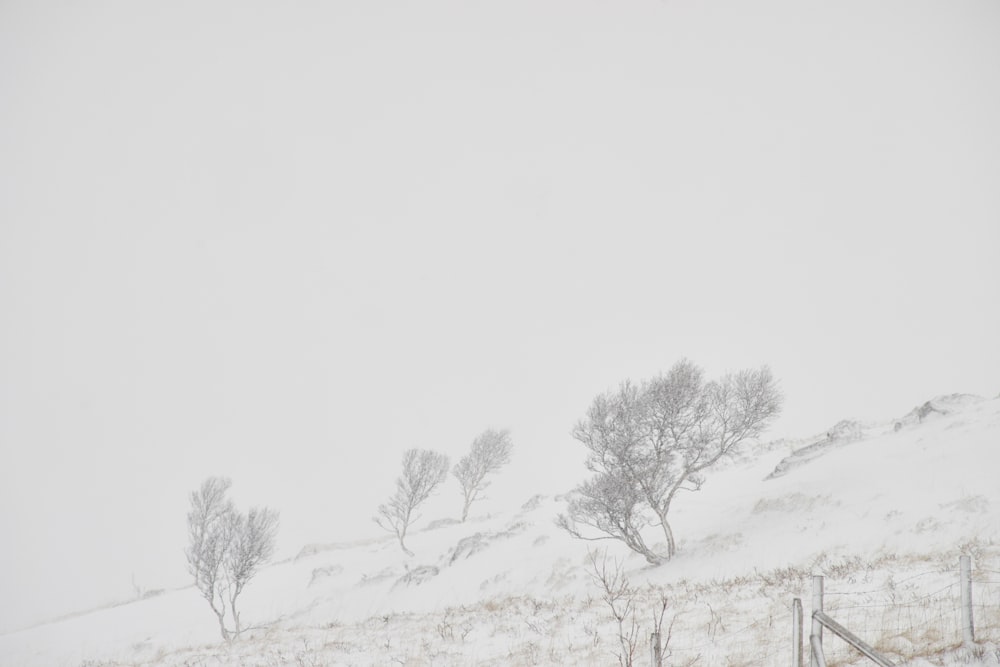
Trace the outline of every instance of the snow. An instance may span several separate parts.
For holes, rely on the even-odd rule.
[[[407,541],[416,556],[407,558],[393,538],[304,546],[296,557],[265,568],[243,593],[243,619],[255,628],[229,647],[219,639],[213,615],[193,587],[162,592],[143,599],[0,635],[0,666],[133,665],[403,665],[616,664],[616,629],[588,569],[588,549],[602,548],[621,563],[635,588],[639,642],[636,665],[649,664],[646,641],[658,595],[668,598],[664,633],[672,621],[668,664],[788,665],[792,598],[800,597],[809,612],[811,575],[824,574],[828,613],[867,641],[910,666],[1000,664],[1000,492],[996,474],[1000,457],[1000,400],[954,395],[935,398],[900,418],[867,425],[846,421],[813,438],[756,443],[738,460],[709,473],[703,489],[677,499],[672,516],[679,552],[673,561],[654,568],[616,542],[585,542],[571,538],[553,522],[566,503],[563,497],[525,495],[524,502],[490,514],[473,514],[465,524],[431,516]],[[978,649],[962,650],[958,614],[958,556],[972,555]],[[828,664],[862,665],[863,659],[827,633]],[[782,475],[771,475],[785,461]]]

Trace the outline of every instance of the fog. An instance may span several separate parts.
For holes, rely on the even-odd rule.
[[[1000,78],[1000,6],[993,2],[763,3],[589,2],[172,3],[6,1],[0,5],[0,579],[0,631],[132,595],[134,590],[187,585],[184,557],[186,497],[208,474],[230,475],[236,501],[281,510],[280,557],[293,556],[304,543],[379,535],[370,516],[391,491],[403,449],[435,448],[457,458],[486,427],[511,428],[515,459],[483,508],[567,490],[585,475],[582,449],[568,433],[594,396],[627,378],[651,377],[686,356],[714,375],[768,363],[787,397],[771,437],[805,437],[844,418],[889,419],[938,394],[1000,392]],[[461,511],[458,491],[445,487],[426,519]]]

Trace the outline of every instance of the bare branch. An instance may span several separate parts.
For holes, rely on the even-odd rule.
[[[639,636],[637,623],[635,619],[635,601],[636,591],[631,585],[624,572],[623,563],[615,559],[610,564],[606,550],[602,555],[599,561],[596,552],[588,551],[588,557],[591,564],[590,576],[602,590],[602,596],[618,626],[618,639],[621,652],[616,655],[622,667],[632,667]]]

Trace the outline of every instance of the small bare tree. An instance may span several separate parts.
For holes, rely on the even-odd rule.
[[[382,528],[396,535],[403,551],[409,555],[413,555],[404,542],[408,528],[415,519],[414,512],[417,507],[428,499],[437,486],[444,481],[448,473],[449,461],[447,456],[428,450],[409,449],[404,453],[402,474],[396,481],[396,491],[387,503],[379,506],[377,515],[372,519]]]
[[[669,647],[672,636],[673,626],[677,618],[675,613],[668,628],[666,641],[663,641],[662,632],[663,619],[669,603],[666,593],[661,589],[658,597],[659,609],[654,608],[652,613],[653,619],[653,630],[651,634],[652,667],[663,667],[664,661],[663,662],[664,653]]]
[[[228,642],[238,638],[243,631],[237,600],[247,584],[257,573],[262,565],[273,555],[278,524],[278,512],[265,508],[251,508],[246,515],[238,512],[226,495],[232,483],[228,478],[212,477],[204,481],[199,490],[190,494],[191,508],[188,514],[189,545],[185,552],[189,569],[195,580],[196,587],[209,604],[218,621],[223,639]],[[231,614],[233,627],[227,627],[226,614]]]
[[[621,541],[655,565],[669,559],[677,552],[674,535],[666,517],[679,491],[701,489],[704,471],[737,451],[738,446],[748,439],[759,436],[780,410],[782,399],[769,368],[747,370],[706,383],[702,370],[687,360],[676,363],[667,374],[639,384],[626,381],[617,391],[596,397],[584,420],[577,424],[572,435],[589,449],[587,465],[595,477],[578,487],[566,514],[560,516],[557,523],[576,537],[584,539],[613,539]],[[661,527],[666,540],[666,554],[658,554],[648,547],[642,537],[642,530],[651,524]],[[597,537],[586,536],[580,526],[589,526],[602,534]]]
[[[479,498],[480,494],[489,484],[484,477],[496,472],[510,461],[512,444],[508,430],[499,430],[487,429],[473,441],[470,452],[455,465],[452,472],[461,486],[464,500],[461,520],[464,522],[467,518],[471,504]]]
[[[609,559],[606,550],[600,558],[594,551],[588,551],[591,568],[590,577],[601,587],[602,599],[608,606],[612,616],[616,621],[620,651],[616,656],[621,667],[632,667],[639,638],[638,626],[635,617],[635,600],[637,591],[632,587],[624,571],[623,562],[615,560],[609,564]]]

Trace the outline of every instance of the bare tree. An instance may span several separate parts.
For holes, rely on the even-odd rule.
[[[229,641],[238,638],[243,630],[237,600],[247,584],[273,554],[278,526],[278,512],[265,508],[251,508],[246,515],[238,512],[226,495],[232,483],[228,478],[212,477],[204,481],[199,490],[190,494],[191,508],[188,514],[189,545],[185,552],[190,573],[194,576],[196,586],[217,617],[223,639]],[[232,618],[233,628],[227,627],[226,619],[227,612]]]
[[[638,626],[635,617],[635,600],[637,591],[632,587],[626,575],[621,561],[615,560],[610,564],[606,550],[599,561],[596,552],[588,551],[591,568],[590,576],[602,590],[602,599],[608,606],[612,616],[616,620],[620,651],[616,656],[621,667],[632,667],[639,638]]]
[[[663,667],[663,657],[664,649],[669,647],[674,623],[677,619],[677,615],[674,616],[668,629],[667,637],[665,644],[662,640],[662,628],[664,616],[668,607],[669,601],[665,592],[661,589],[658,596],[659,610],[654,608],[652,613],[653,619],[653,631],[651,634],[652,654],[653,662],[652,667]]]
[[[473,441],[470,452],[454,466],[452,473],[457,479],[462,489],[464,501],[461,520],[464,522],[467,518],[471,504],[478,499],[480,494],[490,483],[484,479],[487,475],[496,472],[510,461],[512,446],[509,431],[488,429],[481,434]]]
[[[379,506],[377,515],[372,519],[382,528],[396,535],[404,552],[412,556],[412,552],[406,547],[404,542],[408,528],[415,519],[414,512],[419,505],[427,500],[436,487],[444,481],[448,472],[449,462],[447,456],[428,450],[409,449],[404,453],[402,474],[396,481],[396,491],[387,503]]]
[[[652,522],[642,507],[643,497],[634,479],[620,470],[600,471],[578,487],[569,502],[568,513],[558,517],[556,523],[576,538],[588,540],[619,540],[651,562],[659,562],[659,557],[645,542],[641,531]],[[588,536],[581,531],[582,524],[598,530],[599,536]]]
[[[585,418],[573,429],[573,436],[589,449],[587,466],[595,476],[578,488],[559,524],[574,536],[585,539],[613,539],[621,541],[655,565],[669,559],[677,552],[674,536],[667,518],[671,505],[680,491],[701,489],[705,471],[724,457],[734,454],[741,442],[759,436],[780,410],[782,399],[769,368],[747,370],[706,383],[701,369],[685,359],[675,364],[667,374],[638,384],[625,381],[617,391],[596,397]],[[666,554],[656,553],[647,546],[641,535],[644,528],[650,525],[660,526],[666,540]],[[587,537],[580,526],[595,528],[601,535],[597,537]]]

